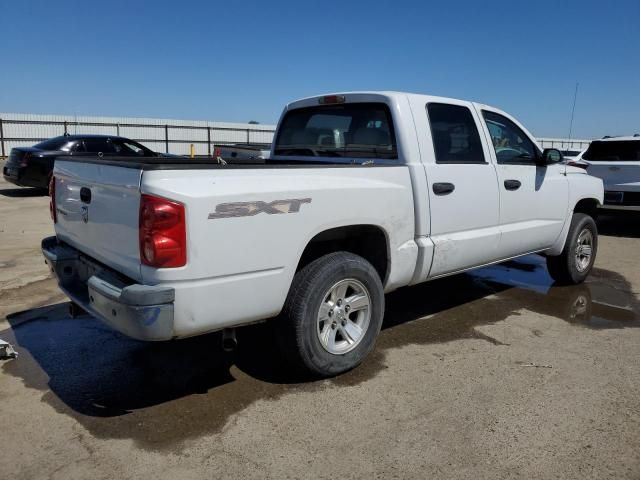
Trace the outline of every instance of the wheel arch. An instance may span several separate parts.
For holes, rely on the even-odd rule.
[[[305,266],[321,256],[338,251],[346,251],[360,256],[369,261],[378,273],[381,281],[384,284],[389,274],[390,266],[390,244],[388,232],[379,225],[369,224],[361,224],[357,225],[347,225],[328,228],[316,233],[306,244],[299,257],[295,272],[300,270]]]
[[[578,200],[575,205],[573,209],[573,213],[584,213],[590,216],[595,219],[597,215],[597,208],[601,205],[600,201],[596,198],[592,197],[585,197]]]
[[[551,248],[545,252],[547,255],[552,256],[559,255],[562,251],[564,247],[571,223],[571,220],[574,213],[584,213],[591,216],[595,220],[597,214],[598,208],[601,204],[601,200],[593,196],[585,196],[580,198],[576,199],[572,209],[569,210],[562,231]]]

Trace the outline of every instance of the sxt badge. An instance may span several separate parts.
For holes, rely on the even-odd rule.
[[[216,219],[236,217],[254,216],[260,213],[273,214],[278,214],[295,213],[299,212],[302,205],[311,203],[311,198],[303,198],[301,199],[295,199],[275,200],[271,202],[256,201],[248,202],[235,202],[219,204],[216,207],[215,212],[209,214],[208,219]]]

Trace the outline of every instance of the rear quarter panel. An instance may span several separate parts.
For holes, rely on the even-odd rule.
[[[376,167],[347,167],[251,169],[235,169],[148,171],[143,173],[142,192],[161,196],[182,202],[186,206],[188,251],[187,266],[175,269],[155,269],[143,267],[142,273],[145,283],[165,283],[176,288],[176,336],[191,335],[272,316],[281,310],[302,253],[308,242],[317,234],[327,229],[349,225],[376,225],[383,229],[388,239],[390,267],[385,286],[388,290],[409,282],[415,268],[417,249],[414,241],[413,200],[408,169],[404,166]],[[301,203],[298,212],[275,214],[262,212],[254,215],[209,219],[218,205],[236,202],[269,202],[288,199],[309,199],[308,203]]]

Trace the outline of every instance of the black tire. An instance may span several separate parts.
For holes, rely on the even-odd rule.
[[[282,312],[279,319],[278,337],[284,353],[291,366],[304,373],[319,377],[334,376],[354,368],[370,353],[381,328],[384,312],[384,291],[379,275],[372,265],[362,257],[348,252],[336,252],[321,257],[312,262],[296,273]],[[363,331],[361,338],[350,351],[342,354],[330,353],[322,344],[319,338],[318,314],[322,303],[326,302],[327,296],[332,287],[344,280],[354,280],[364,287],[369,295],[368,326]]]
[[[598,240],[596,223],[592,217],[583,213],[574,213],[571,222],[565,245],[561,254],[557,256],[547,256],[546,262],[549,273],[554,280],[560,284],[578,284],[583,282],[589,274],[594,264],[597,252]],[[592,236],[591,255],[588,264],[582,269],[579,268],[576,258],[578,246],[578,239],[585,230],[589,230]]]

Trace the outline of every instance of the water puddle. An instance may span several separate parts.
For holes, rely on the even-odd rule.
[[[501,321],[525,309],[558,318],[584,329],[640,327],[639,305],[627,281],[616,273],[596,270],[585,285],[567,287],[553,287],[541,257],[530,257],[397,291],[387,296],[387,315],[376,349],[361,367],[330,381],[308,382],[289,376],[280,360],[268,326],[260,325],[240,330],[238,351],[232,354],[222,352],[218,333],[175,342],[145,343],[128,339],[89,317],[71,319],[64,304],[36,308],[7,316],[12,328],[0,333],[0,337],[12,343],[20,352],[19,359],[2,364],[2,372],[21,379],[26,386],[43,392],[43,399],[60,412],[74,417],[94,436],[102,438],[132,438],[145,449],[181,449],[186,440],[222,430],[230,418],[258,400],[273,400],[292,392],[357,385],[372,378],[384,368],[385,351],[410,344],[440,343],[467,338],[477,338],[500,344],[478,332],[476,327]]]

